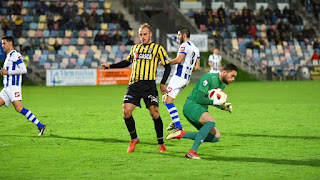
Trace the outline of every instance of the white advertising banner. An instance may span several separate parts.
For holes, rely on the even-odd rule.
[[[197,48],[198,46],[199,51],[202,52],[207,52],[208,50],[208,37],[207,35],[191,34],[190,36],[190,40],[194,43]],[[167,40],[167,51],[170,52],[177,52],[180,46],[180,41],[177,34],[167,34],[168,39]]]
[[[59,69],[55,70],[46,70],[46,85],[49,86],[66,86],[85,85],[96,85],[97,83],[97,70],[95,69]]]

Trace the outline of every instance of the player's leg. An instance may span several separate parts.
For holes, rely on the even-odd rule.
[[[127,127],[129,134],[130,132],[131,140],[137,140],[139,139],[137,135],[135,126],[135,122],[132,116],[132,113],[136,106],[136,105],[129,103],[124,103],[123,106],[123,111],[125,123]]]
[[[39,130],[39,134],[37,135],[43,135],[44,132],[46,128],[46,126],[41,123],[37,118],[31,111],[27,109],[22,106],[22,102],[19,100],[15,101],[12,102],[12,103],[16,111],[20,113],[25,116],[28,120],[36,125],[37,125],[37,126]]]
[[[5,101],[0,97],[0,107],[4,105],[5,105]]]
[[[172,123],[175,125],[173,126],[170,124],[168,128],[167,129],[167,130],[171,130],[175,128],[182,129],[183,129],[182,125],[181,124],[177,109],[175,105],[174,104],[174,98],[168,95],[165,95],[164,104],[166,107],[168,111],[169,112],[172,119]]]
[[[152,105],[148,107],[150,114],[154,122],[154,127],[156,132],[158,144],[159,145],[158,150],[159,148],[160,152],[167,152],[167,150],[164,144],[163,137],[163,122],[160,116],[159,110],[158,106],[154,105]]]
[[[163,102],[167,109],[170,114],[172,121],[168,127],[165,129],[170,130],[171,130],[175,128],[182,129],[183,129],[182,125],[181,124],[176,106],[174,104],[174,100],[181,91],[185,85],[184,85],[186,82],[175,76],[173,76],[168,85],[167,91],[168,89],[168,94],[164,95],[163,100]]]
[[[134,151],[135,149],[136,144],[140,142],[140,140],[137,134],[135,124],[134,117],[133,119],[132,113],[134,110],[136,106],[142,107],[140,105],[140,99],[139,92],[137,92],[135,85],[136,84],[133,84],[128,87],[126,95],[124,96],[123,103],[123,111],[125,123],[128,131],[131,137],[130,144],[128,148],[127,147],[127,152],[130,153]]]

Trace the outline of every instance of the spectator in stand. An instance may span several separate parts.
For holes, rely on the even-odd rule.
[[[1,21],[1,25],[5,35],[7,32],[7,30],[11,29],[9,27],[10,20],[6,17],[8,16],[4,16],[2,20]]]
[[[84,17],[77,17],[76,20],[76,22],[75,22],[77,30],[82,30],[86,28],[87,26],[86,21]]]
[[[320,21],[319,16],[320,11],[320,7],[319,3],[316,3],[314,6],[313,11],[315,18],[319,21]]]
[[[122,40],[122,36],[119,30],[117,30],[113,37],[116,43],[117,44],[121,44]]]
[[[88,27],[90,30],[94,30],[97,24],[96,19],[95,21],[94,16],[90,16],[88,23]]]
[[[130,27],[130,26],[127,20],[126,19],[122,19],[121,21],[120,19],[120,25],[121,29],[126,30],[132,30]]]
[[[111,33],[109,33],[105,41],[105,45],[115,45],[116,44],[114,39]]]
[[[116,20],[117,18],[117,22],[115,23],[119,23],[122,19],[123,20],[124,17],[122,12],[119,10],[118,9]]]
[[[47,24],[48,30],[53,30],[54,24],[54,17],[51,15],[50,15],[47,20]]]
[[[275,14],[278,18],[282,18],[283,17],[281,13],[281,11],[278,6],[276,6],[273,12],[275,13]]]
[[[111,18],[110,17],[110,10],[109,9],[105,9],[102,15],[103,19],[104,24],[105,23],[109,23]]]
[[[316,32],[313,26],[311,25],[309,25],[309,34],[311,38],[315,38],[316,36]]]
[[[315,50],[312,56],[311,60],[314,61],[319,61],[319,56],[317,50]]]
[[[256,27],[254,26],[256,25],[251,25],[249,31],[251,36],[255,37],[253,38],[257,37],[257,33],[258,31]]]
[[[267,24],[271,24],[272,20],[272,11],[269,6],[268,6],[265,11],[265,17]]]
[[[68,2],[64,2],[66,3],[62,6],[63,12],[62,14],[64,21],[65,19],[64,23],[66,23],[70,18],[71,7],[70,7]]]
[[[317,38],[315,38],[313,44],[313,49],[315,50],[320,48],[320,46],[319,42]]]
[[[48,50],[48,46],[45,40],[45,38],[42,38],[42,41],[41,41],[39,46],[40,50]]]
[[[129,34],[127,34],[127,40],[125,45],[134,45],[134,41],[132,36]]]
[[[34,50],[34,46],[35,47],[32,39],[28,40],[30,41],[26,40],[21,46],[21,51],[29,52],[27,51],[29,50]]]
[[[297,40],[297,41],[302,42],[304,42],[304,37],[301,31],[299,33],[298,31]]]
[[[12,14],[15,15],[20,15],[21,13],[21,6],[17,3],[19,2],[14,2],[12,6]]]
[[[97,23],[101,22],[99,21],[99,17],[96,11],[94,10],[93,12],[92,10],[91,17],[93,17],[93,19],[94,19],[96,23]]]
[[[50,3],[49,7],[49,11],[52,13],[57,12],[57,8],[56,3]]]
[[[94,44],[99,45],[104,45],[104,43],[102,33],[100,30],[96,35],[94,39]]]
[[[200,25],[200,14],[197,10],[194,14],[194,17],[195,23],[199,29]]]
[[[269,42],[271,42],[271,41],[276,39],[275,34],[275,32],[271,27],[267,29],[267,37]]]
[[[273,11],[271,18],[271,23],[274,24],[278,22],[278,17],[276,13],[274,12]]]
[[[225,18],[226,16],[225,10],[224,9],[222,4],[219,8],[218,7],[217,14],[218,14],[220,19],[220,17],[223,18],[221,17]]]
[[[54,48],[56,52],[57,51],[60,50],[61,46],[58,42],[57,39],[54,44]]]
[[[264,8],[262,5],[260,9],[259,8],[259,13],[257,15],[257,20],[256,18],[257,23],[261,24],[265,24],[265,17]]]
[[[282,32],[280,35],[281,42],[289,40],[288,39],[286,32]]]

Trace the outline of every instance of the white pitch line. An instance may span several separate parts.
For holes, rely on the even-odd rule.
[[[5,142],[0,142],[0,146],[7,146],[11,144],[3,143]]]

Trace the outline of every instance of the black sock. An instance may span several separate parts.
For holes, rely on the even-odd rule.
[[[163,140],[163,123],[161,118],[160,115],[158,119],[153,119],[154,123],[157,136],[158,143],[159,145],[164,143]]]
[[[127,119],[125,118],[124,118],[129,134],[130,132],[131,140],[138,138],[137,137],[137,135],[135,126],[135,122],[132,116],[131,117]]]

